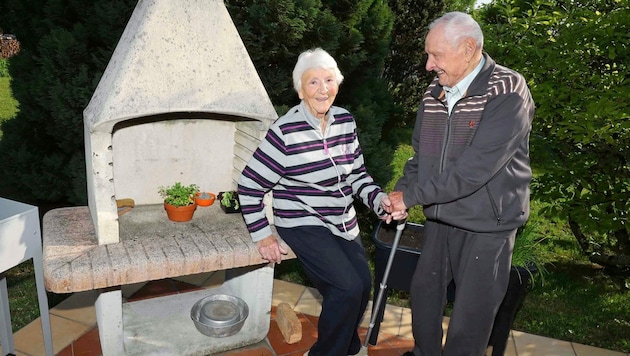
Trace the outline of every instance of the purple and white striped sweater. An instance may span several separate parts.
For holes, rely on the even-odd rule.
[[[355,209],[352,205],[355,196],[379,215],[384,213],[380,208],[380,201],[386,195],[366,171],[353,116],[345,109],[333,106],[329,109],[327,127],[323,136],[320,127],[320,120],[310,114],[303,102],[291,109],[272,125],[240,176],[238,184],[238,190],[242,213],[253,240],[257,242],[272,234],[264,209],[263,198],[265,193],[271,190],[273,195],[274,225],[288,228],[300,226],[326,226],[336,235],[352,241],[358,235],[359,231]]]

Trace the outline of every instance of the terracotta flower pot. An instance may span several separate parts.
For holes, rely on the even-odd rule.
[[[197,207],[196,203],[186,206],[175,206],[164,203],[164,209],[166,210],[169,220],[177,222],[183,222],[191,220],[194,213]]]
[[[198,206],[202,206],[204,207],[212,205],[214,202],[216,197],[213,193],[205,192],[198,192],[196,195],[196,199],[195,199]]]

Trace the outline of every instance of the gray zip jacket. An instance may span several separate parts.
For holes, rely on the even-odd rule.
[[[402,191],[406,207],[421,205],[428,220],[434,220],[466,230],[477,232],[491,232],[512,230],[524,224],[529,216],[529,186],[532,177],[529,155],[529,139],[535,106],[525,80],[519,73],[497,64],[484,52],[485,64],[464,95],[456,104],[449,117],[444,91],[436,78],[428,87],[424,95],[417,115],[412,142],[415,153],[405,166],[402,178],[397,182],[395,190]]]

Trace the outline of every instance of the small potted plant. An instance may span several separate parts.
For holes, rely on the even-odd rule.
[[[240,206],[237,192],[233,191],[228,191],[224,192],[220,192],[218,196],[222,210],[226,213],[236,213],[240,212]]]
[[[185,186],[180,183],[182,182],[177,182],[173,185],[169,186],[161,186],[158,188],[158,192],[164,199],[164,207],[170,220],[180,222],[191,220],[197,206],[195,199],[197,192],[199,192],[199,188],[196,184],[192,184]]]
[[[209,192],[198,192],[196,193],[196,197],[195,199],[198,206],[202,206],[204,207],[209,206],[213,204],[216,198],[214,194]]]

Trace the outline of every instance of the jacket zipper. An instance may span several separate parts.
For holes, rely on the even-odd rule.
[[[447,117],[445,131],[445,138],[443,147],[441,151],[440,158],[440,174],[443,171],[445,162],[446,153],[447,153],[450,140],[451,128],[451,114],[448,114],[448,107],[446,107],[447,113]],[[436,204],[436,216],[439,220],[440,216],[439,214],[440,208],[440,204]]]

